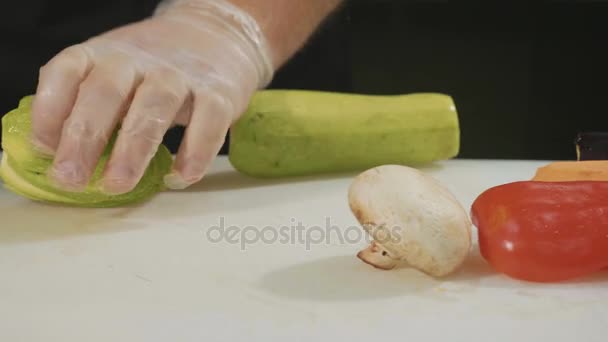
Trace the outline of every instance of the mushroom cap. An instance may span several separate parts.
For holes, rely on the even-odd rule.
[[[373,238],[376,245],[358,254],[361,259],[380,268],[389,269],[386,265],[394,265],[394,260],[404,261],[411,266],[436,277],[447,275],[457,269],[464,261],[470,250],[471,244],[471,222],[467,212],[449,190],[434,178],[414,168],[400,165],[384,165],[367,170],[356,177],[349,188],[348,197],[351,210],[361,225]],[[381,255],[372,252],[381,250],[387,251]],[[393,260],[382,260],[382,256]]]

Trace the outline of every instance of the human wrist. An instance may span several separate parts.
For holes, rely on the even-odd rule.
[[[345,0],[313,0],[297,1],[275,0],[226,0],[246,11],[257,21],[258,25],[268,41],[275,70],[281,68],[298,50],[302,48],[326,18],[342,4]]]
[[[272,51],[265,35],[255,18],[243,9],[226,0],[165,0],[160,3],[155,11],[154,16],[186,22],[201,30],[211,31],[215,34],[224,34],[226,39],[230,39],[238,46],[242,53],[252,65],[258,78],[257,82],[258,88],[264,88],[270,83],[274,75],[275,70]]]

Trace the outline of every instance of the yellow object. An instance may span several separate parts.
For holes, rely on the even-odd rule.
[[[539,168],[532,180],[537,181],[552,181],[556,182],[563,181],[608,181],[608,160],[590,160],[588,161],[566,161],[554,162]]]

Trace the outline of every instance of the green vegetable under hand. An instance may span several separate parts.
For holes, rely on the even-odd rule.
[[[31,128],[31,120],[30,113],[33,96],[27,96],[20,101],[18,108],[11,111],[2,118],[2,144],[3,152],[0,167],[0,176],[3,180],[5,187],[14,192],[31,200],[82,207],[116,207],[143,201],[164,190],[163,178],[170,170],[172,163],[172,157],[168,149],[162,143],[139,183],[131,192],[120,195],[111,195],[103,193],[96,185],[100,178],[111,151],[116,135],[114,134],[100,160],[90,183],[83,192],[71,192],[59,190],[51,184],[46,175],[48,170],[52,165],[52,159],[39,154],[35,150],[29,139]]]

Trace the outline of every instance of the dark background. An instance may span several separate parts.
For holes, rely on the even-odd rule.
[[[460,114],[462,133],[461,158],[571,159],[575,157],[573,141],[579,131],[608,131],[608,4],[604,1],[530,1],[523,5],[505,4],[501,8],[495,4],[473,5],[458,1],[350,0],[326,22],[301,52],[277,74],[271,88],[311,89],[376,94],[424,92],[442,92],[453,96]],[[24,0],[0,10],[0,112],[6,112],[13,108],[21,97],[34,91],[39,67],[61,49],[116,26],[146,17],[156,5],[156,1],[136,0],[116,1]],[[165,143],[174,151],[182,132],[178,128],[167,135]]]

